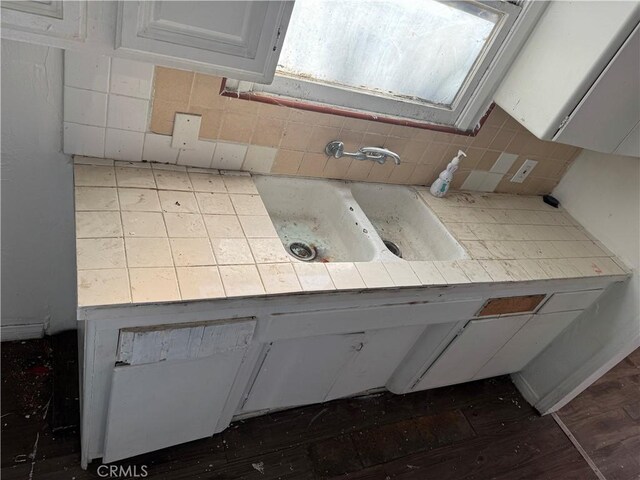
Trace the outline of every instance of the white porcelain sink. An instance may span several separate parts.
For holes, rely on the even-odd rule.
[[[374,226],[382,240],[391,242],[398,247],[404,260],[453,260],[463,258],[467,255],[464,250],[412,188],[403,186],[361,183],[353,183],[350,188],[355,199]]]
[[[254,176],[254,181],[285,249],[295,258],[296,244],[301,244],[318,252],[314,261],[338,262],[402,261],[399,256],[394,255],[385,244],[385,240],[396,244],[403,260],[452,260],[465,257],[466,253],[414,190],[410,187],[325,180],[263,176]]]
[[[370,261],[379,259],[380,250],[379,241],[372,225],[356,203],[343,182],[280,177],[254,176],[254,181],[281,240],[287,250],[291,255],[290,246],[295,243],[301,243],[317,249],[316,261],[364,261]]]

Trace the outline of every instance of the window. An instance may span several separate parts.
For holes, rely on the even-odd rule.
[[[396,121],[404,119],[409,123],[434,123],[466,130],[473,129],[486,110],[502,74],[513,58],[533,22],[523,22],[523,7],[503,1],[495,1],[377,0],[364,1],[344,0],[298,0],[295,4],[283,44],[274,80],[271,85],[244,84],[236,81],[237,91],[249,91],[254,94],[277,96],[362,112]],[[543,9],[538,5],[536,19]]]

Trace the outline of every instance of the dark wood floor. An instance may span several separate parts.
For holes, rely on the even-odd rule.
[[[640,476],[640,348],[630,355],[592,385],[569,404],[558,412],[559,417],[567,426],[607,480],[638,480]]]
[[[219,435],[120,462],[123,467],[137,466],[139,475],[144,464],[151,479],[357,479],[364,480],[403,479],[412,480],[531,479],[586,480],[598,477],[551,416],[541,417],[525,403],[507,377],[499,378],[401,396],[384,394],[299,408],[238,422]],[[2,479],[76,479],[99,478],[96,461],[86,472],[79,468],[79,445],[77,425],[77,385],[72,381],[77,373],[73,335],[51,339],[2,344]],[[637,351],[563,410],[560,415],[608,480],[640,479],[638,422],[640,410],[638,394],[640,355]],[[54,382],[57,389],[52,397]]]

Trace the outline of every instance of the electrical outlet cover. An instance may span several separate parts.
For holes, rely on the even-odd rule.
[[[527,159],[521,166],[511,179],[510,181],[516,183],[523,183],[533,169],[537,165],[538,161]]]
[[[176,113],[175,118],[171,146],[174,148],[179,148],[185,150],[191,150],[196,148],[201,124],[201,116],[199,115]]]

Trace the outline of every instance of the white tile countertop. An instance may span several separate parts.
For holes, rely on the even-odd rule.
[[[433,198],[423,187],[415,189],[467,251],[469,259],[453,261],[426,261],[305,263],[292,258],[285,250],[249,174],[242,172],[221,172],[188,167],[76,157],[75,163],[78,305],[85,306],[218,298],[332,290],[447,285],[465,283],[508,282],[596,276],[627,276],[624,266],[562,209],[555,209],[543,203],[540,197],[477,193],[453,193],[442,199]]]

